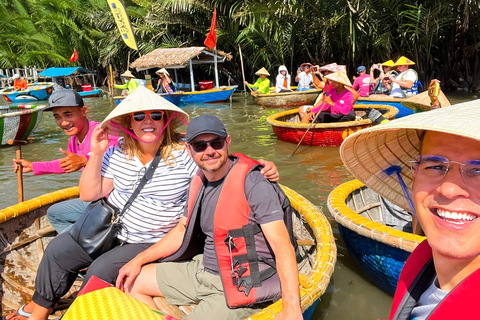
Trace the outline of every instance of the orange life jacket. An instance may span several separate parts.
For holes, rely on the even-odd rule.
[[[262,232],[259,224],[249,224],[249,218],[251,210],[245,195],[244,187],[246,175],[260,165],[257,162],[237,152],[234,156],[239,158],[226,177],[218,199],[214,215],[214,240],[220,273],[226,297],[228,307],[235,308],[278,299],[281,297],[281,288],[274,260],[265,258],[260,254],[269,248],[264,236],[254,236]],[[203,251],[204,238],[201,238],[200,221],[199,215],[200,203],[205,185],[205,179],[201,170],[198,170],[190,185],[188,201],[188,216],[185,236],[181,248],[171,256],[162,261],[175,261],[188,259]],[[277,184],[273,184],[284,209],[284,218],[292,243],[297,244],[293,237],[292,214],[289,200]]]

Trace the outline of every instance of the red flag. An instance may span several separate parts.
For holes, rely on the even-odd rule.
[[[208,48],[213,49],[215,48],[216,44],[216,10],[215,8],[214,12],[209,33],[204,43]]]
[[[77,50],[75,49],[69,61],[72,62],[73,62],[77,61],[78,57]]]

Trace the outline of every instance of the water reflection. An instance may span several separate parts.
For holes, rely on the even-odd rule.
[[[329,192],[336,186],[353,178],[343,165],[338,153],[339,147],[316,147],[300,146],[295,155],[291,156],[296,145],[277,140],[271,128],[266,122],[266,117],[279,110],[264,110],[261,106],[253,104],[251,98],[245,100],[243,94],[235,94],[231,103],[182,106],[192,118],[201,114],[214,114],[223,120],[232,139],[232,152],[242,152],[255,159],[262,158],[274,161],[279,170],[282,183],[300,193],[315,205],[320,207],[331,222],[338,248],[338,260],[330,286],[316,309],[314,319],[334,320],[343,319],[370,319],[387,318],[392,298],[369,283],[361,274],[353,261],[349,256],[338,233],[337,225],[326,209],[326,202]],[[51,112],[45,112],[42,121],[37,130],[33,133],[34,142],[22,148],[24,159],[42,161],[54,160],[63,156],[59,148],[67,149],[68,137],[56,126]],[[25,197],[28,199],[63,188],[77,185],[80,177],[80,171],[72,174],[35,176],[28,174],[24,175]],[[0,209],[17,203],[17,186],[12,161],[15,156],[15,149],[10,147],[0,147]],[[113,100],[101,98],[85,98],[88,109],[88,118],[101,122],[115,106]],[[461,96],[463,102],[471,97]],[[184,125],[179,131],[186,131]],[[457,98],[451,102],[459,102]]]

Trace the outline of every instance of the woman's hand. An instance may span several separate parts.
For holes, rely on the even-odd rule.
[[[258,161],[264,168],[260,171],[265,177],[267,179],[272,182],[275,182],[279,180],[279,174],[277,169],[274,163],[263,159],[259,159]]]
[[[108,128],[102,129],[99,124],[94,130],[91,137],[91,152],[94,153],[101,154],[103,155],[106,151],[108,147],[109,143]]]

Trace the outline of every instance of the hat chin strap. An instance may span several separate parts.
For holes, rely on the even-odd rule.
[[[166,128],[175,117],[175,116],[181,120],[186,126],[188,126],[187,122],[180,117],[178,116],[178,112],[174,111],[172,115],[168,120],[162,129],[153,141],[145,141],[136,136],[133,132],[126,129],[120,125],[111,120],[111,125],[123,131],[128,134],[128,135],[141,142],[146,143],[153,143],[158,140]]]

